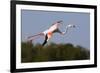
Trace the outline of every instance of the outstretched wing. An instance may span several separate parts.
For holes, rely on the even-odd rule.
[[[64,21],[60,20],[56,22],[51,25],[55,25],[57,23],[62,23]]]
[[[48,37],[46,33],[45,39],[42,45],[43,47],[47,42]]]

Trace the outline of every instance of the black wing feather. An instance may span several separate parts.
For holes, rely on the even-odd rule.
[[[42,45],[43,47],[47,42],[48,37],[46,33],[45,39]]]

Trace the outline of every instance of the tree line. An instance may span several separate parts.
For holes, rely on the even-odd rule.
[[[31,43],[22,42],[21,45],[21,61],[22,63],[35,62],[40,62],[55,61],[62,61],[77,60],[83,60],[90,59],[90,51],[86,48],[79,46],[72,46],[74,45],[70,43],[64,44],[60,44],[50,43],[50,44],[43,47],[41,44],[37,44],[35,45]]]

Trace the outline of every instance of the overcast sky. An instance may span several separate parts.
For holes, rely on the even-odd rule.
[[[58,33],[54,34],[50,41],[48,42],[61,43],[71,43],[75,45],[79,45],[84,47],[86,48],[90,48],[90,15],[89,13],[69,12],[62,12],[46,11],[42,11],[26,10],[21,10],[21,24],[22,32],[21,30],[22,37],[22,41],[25,41],[26,39],[26,37],[34,35],[38,33],[42,32],[50,27],[54,22],[59,20],[63,20],[63,25],[61,25],[60,30],[63,31],[65,30],[65,26],[69,24],[75,24],[77,27],[68,31],[68,33],[63,36]],[[33,41],[36,43],[43,43],[44,39],[45,38],[41,37],[36,39]]]

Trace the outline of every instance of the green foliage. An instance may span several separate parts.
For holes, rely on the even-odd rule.
[[[67,60],[65,61],[70,60],[83,60],[90,59],[90,53],[88,49],[87,51],[87,49],[80,46],[77,46],[75,47],[71,44],[70,43],[66,44],[58,44],[52,43],[48,45],[43,47],[41,44],[38,44],[34,45],[30,43],[28,43],[22,42],[21,47],[21,62],[25,63],[30,62],[43,62],[47,61],[45,62],[50,61],[62,61]]]

